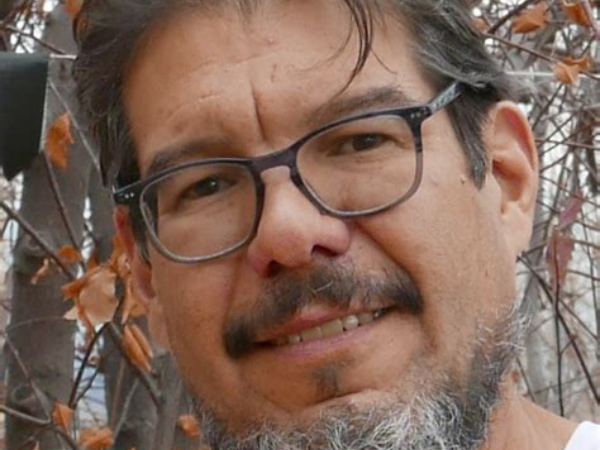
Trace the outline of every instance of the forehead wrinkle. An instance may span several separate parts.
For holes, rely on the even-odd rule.
[[[315,127],[321,125],[346,117],[376,109],[390,108],[412,106],[420,103],[398,85],[384,85],[382,86],[374,86],[365,91],[359,93],[351,94],[342,93],[334,95],[331,100],[318,107],[305,117],[305,122],[309,125]]]
[[[171,147],[166,147],[158,151],[152,159],[143,174],[146,177],[175,166],[181,164],[195,160],[218,157],[223,155],[217,153],[227,146],[224,140],[216,138],[205,138],[195,140],[179,145]]]

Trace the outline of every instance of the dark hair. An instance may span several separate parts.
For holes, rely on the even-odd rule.
[[[447,109],[455,131],[463,147],[473,180],[478,187],[483,184],[488,165],[485,147],[482,141],[482,130],[489,108],[498,101],[513,97],[509,78],[487,53],[481,36],[472,23],[469,0],[338,0],[347,7],[360,43],[355,68],[348,82],[361,70],[370,54],[374,24],[381,13],[394,13],[408,30],[416,60],[427,82],[438,92],[452,81],[460,81],[467,86],[466,92]],[[250,14],[261,0],[86,0],[75,26],[79,49],[79,54],[74,66],[74,75],[77,85],[77,95],[82,111],[99,143],[101,165],[105,183],[123,186],[138,180],[139,172],[122,97],[123,86],[128,67],[147,34],[169,15],[187,8],[236,6],[242,14]]]

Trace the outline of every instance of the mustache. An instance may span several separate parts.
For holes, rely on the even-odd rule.
[[[360,275],[350,268],[332,263],[325,265],[318,265],[303,273],[289,272],[277,276],[256,300],[252,310],[230,320],[225,328],[223,338],[226,351],[231,358],[238,359],[252,351],[259,331],[276,327],[290,319],[302,309],[312,305],[325,305],[342,310],[347,310],[352,302],[366,308],[373,305],[379,305],[383,301],[386,306],[396,307],[409,314],[418,315],[423,311],[423,298],[417,285],[408,272],[399,267],[391,271],[384,271],[383,276]]]

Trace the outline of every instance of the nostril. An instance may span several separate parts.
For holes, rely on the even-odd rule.
[[[264,276],[267,278],[273,277],[279,274],[283,268],[281,264],[276,261],[271,261],[267,266],[265,270]]]
[[[328,257],[334,257],[339,256],[339,253],[330,248],[329,248],[325,246],[318,245],[313,248],[313,252],[311,253],[317,253],[323,256]]]

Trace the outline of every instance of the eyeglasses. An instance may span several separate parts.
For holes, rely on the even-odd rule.
[[[153,244],[163,256],[180,263],[197,263],[228,255],[250,242],[258,229],[263,206],[265,187],[261,177],[263,171],[279,166],[288,166],[293,184],[322,212],[343,219],[369,216],[387,210],[403,202],[416,192],[421,181],[423,168],[421,128],[423,122],[460,96],[465,87],[458,82],[452,84],[427,104],[370,112],[342,119],[310,133],[283,150],[255,158],[220,158],[196,160],[167,169],[115,191],[115,203],[138,209]]]

